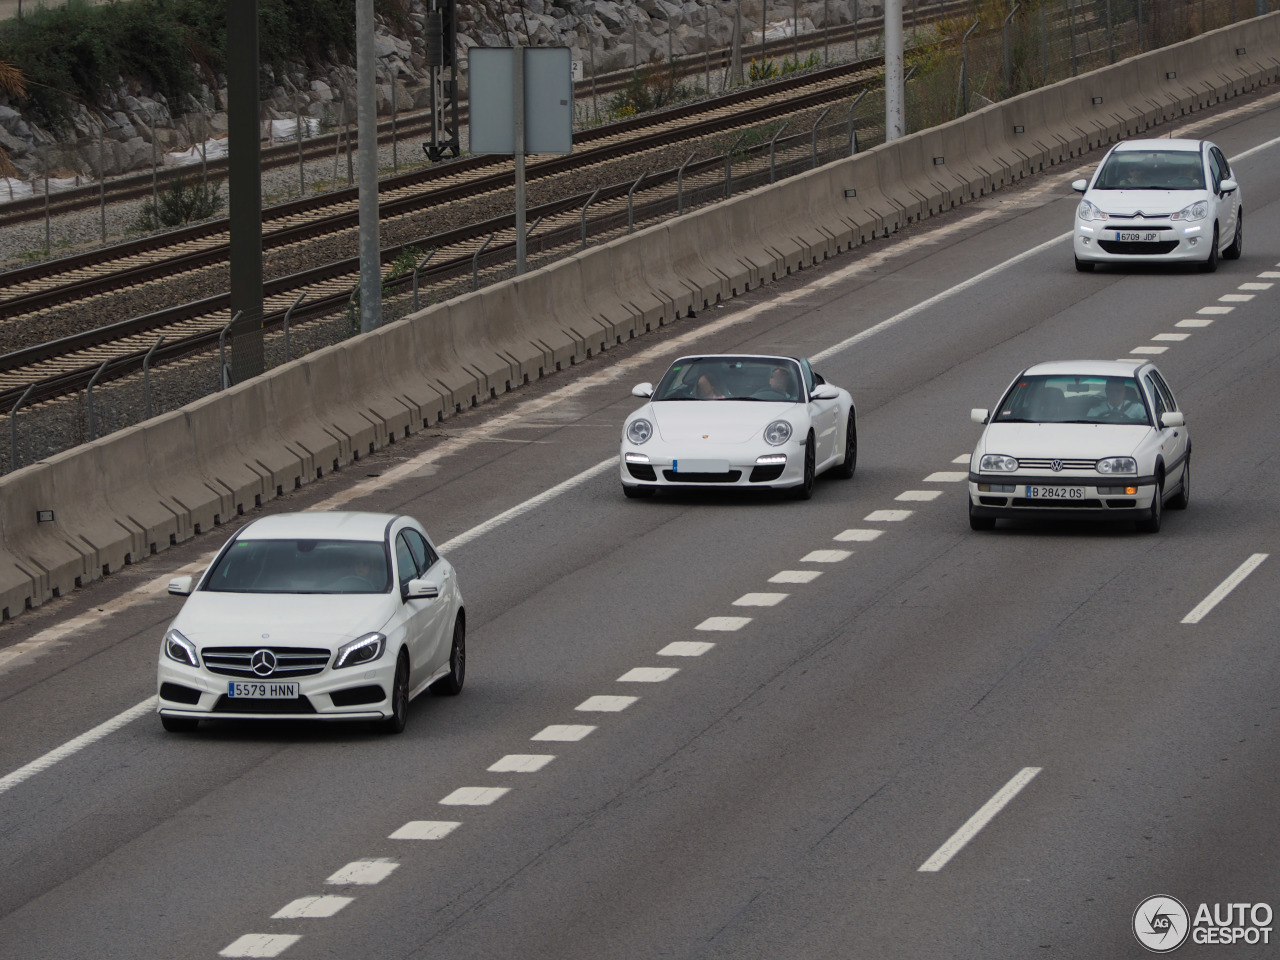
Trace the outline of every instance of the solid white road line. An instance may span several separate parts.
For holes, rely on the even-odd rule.
[[[38,758],[0,779],[0,795],[19,784],[121,728],[139,717],[155,711],[157,702],[156,697],[152,696],[123,712]]]
[[[302,938],[297,935],[265,934],[245,934],[219,952],[219,956],[231,958],[273,958]]]
[[[325,883],[331,885],[376,885],[390,875],[400,865],[396,861],[386,858],[373,858],[349,863],[326,879]]]
[[[1025,767],[1017,774],[985,804],[923,864],[918,868],[918,872],[938,872],[1000,812],[1042,769],[1038,767]]]
[[[751,622],[752,618],[727,616],[709,617],[694,628],[700,631],[731,632],[739,630]]]
[[[581,740],[595,730],[596,726],[586,725],[550,725],[529,739],[533,741],[573,742]]]
[[[638,697],[609,695],[599,695],[590,697],[585,701],[577,706],[575,710],[585,712],[618,712],[624,710],[638,700]]]
[[[442,839],[460,826],[460,822],[440,821],[410,821],[405,824],[389,835],[388,839],[423,840],[435,840]]]
[[[773,583],[783,583],[796,584],[809,583],[821,576],[822,571],[798,570],[783,570],[771,577],[768,582]]]
[[[503,757],[488,768],[488,772],[510,772],[527,773],[540,771],[555,758],[554,755],[535,755],[511,754]]]
[[[442,805],[467,805],[471,806],[490,805],[507,793],[510,788],[500,787],[462,787],[456,789],[438,802]]]
[[[691,641],[677,641],[669,644],[656,653],[660,656],[671,656],[694,657],[701,656],[715,647],[715,643]]]
[[[656,667],[643,667],[631,669],[618,678],[617,682],[637,682],[650,683],[663,682],[669,679],[678,672],[678,668]]]
[[[837,563],[843,561],[852,555],[851,551],[832,549],[825,549],[812,551],[800,559],[800,562],[817,563]]]
[[[333,916],[346,906],[353,902],[355,898],[332,895],[316,895],[296,899],[272,915],[272,919],[325,918]]]
[[[767,607],[775,606],[788,597],[787,593],[765,593],[748,593],[734,601],[731,605],[738,606]]]
[[[1180,621],[1185,624],[1197,624],[1267,558],[1269,554],[1256,552],[1245,561],[1188,614]]]

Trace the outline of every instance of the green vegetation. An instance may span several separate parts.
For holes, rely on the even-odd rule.
[[[37,7],[19,20],[0,22],[0,59],[20,71],[27,81],[27,100],[51,121],[65,121],[70,111],[70,99],[100,106],[122,80],[162,94],[170,104],[179,104],[226,67],[226,0],[129,0],[95,5],[83,0],[69,0],[66,6]],[[259,42],[260,60],[280,73],[291,65],[315,66],[326,61],[348,63],[354,58],[354,5],[347,0],[258,0],[260,23]],[[406,0],[374,0],[377,12],[399,26],[408,23]]]
[[[624,88],[607,102],[606,110],[612,119],[619,119],[665,107],[692,97],[692,92],[686,85],[675,83],[669,71],[660,64],[654,63],[640,70],[629,80]]]
[[[158,202],[146,201],[134,226],[136,230],[147,232],[163,229],[170,229],[212,217],[222,209],[224,201],[219,187],[205,184],[188,184],[180,178],[158,195]]]

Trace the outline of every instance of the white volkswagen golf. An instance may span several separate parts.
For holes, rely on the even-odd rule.
[[[1108,152],[1091,180],[1074,180],[1072,188],[1083,195],[1075,214],[1074,252],[1077,271],[1092,271],[1097,264],[1192,262],[1208,273],[1217,269],[1219,258],[1236,259],[1242,255],[1244,214],[1241,191],[1224,153],[1210,141],[1159,139],[1120,142]]]
[[[1184,416],[1163,376],[1148,362],[1071,361],[1036,364],[1021,373],[1008,388],[994,410],[973,409],[972,420],[986,425],[971,457],[969,481],[969,521],[974,530],[991,530],[998,518],[1133,519],[1144,532],[1158,532],[1165,504],[1181,510],[1189,504],[1191,444]]]
[[[404,729],[409,701],[425,689],[451,696],[461,691],[465,675],[465,613],[455,571],[435,548],[423,527],[413,518],[370,513],[308,512],[265,517],[245,525],[226,543],[201,577],[180,576],[169,583],[169,593],[189,597],[163,637],[158,665],[158,711],[166,731],[193,730],[201,719],[285,718],[378,721],[384,731],[397,734]]]

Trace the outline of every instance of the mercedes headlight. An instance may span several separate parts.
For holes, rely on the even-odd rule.
[[[1102,474],[1137,474],[1136,460],[1131,457],[1112,457],[1099,460],[1096,465],[1097,471]]]
[[[642,445],[650,439],[653,433],[653,426],[647,419],[637,419],[632,421],[627,427],[626,434],[627,439],[632,443],[638,445]]]
[[[171,628],[164,637],[164,652],[168,658],[187,666],[199,667],[197,652],[194,644],[178,631]]]
[[[1208,214],[1209,206],[1207,200],[1200,200],[1189,205],[1182,210],[1172,215],[1171,219],[1175,220],[1192,221],[1197,221],[1205,219]]]
[[[980,459],[979,468],[980,472],[1012,472],[1017,470],[1019,465],[1016,459],[1005,455],[987,454]]]
[[[1104,221],[1108,219],[1108,214],[1104,212],[1087,200],[1082,199],[1078,207],[1077,214],[1078,218],[1085,221]]]
[[[386,637],[379,633],[372,633],[361,637],[342,646],[338,651],[333,664],[334,669],[362,665],[375,661],[381,656],[385,649]]]
[[[767,425],[763,434],[764,439],[769,445],[778,446],[784,444],[791,438],[793,430],[792,425],[784,420],[776,420]]]

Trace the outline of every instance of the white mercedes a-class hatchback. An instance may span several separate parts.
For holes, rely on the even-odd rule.
[[[404,730],[409,702],[424,689],[451,696],[461,691],[465,675],[465,613],[455,571],[440,555],[423,527],[413,518],[372,513],[306,512],[265,517],[245,525],[225,544],[201,577],[180,576],[169,583],[169,593],[189,597],[162,639],[158,669],[158,711],[166,731],[193,730],[201,719],[307,719],[376,721],[386,733]]]
[[[1074,361],[1035,364],[1017,376],[993,410],[973,409],[971,419],[986,426],[972,454],[969,475],[968,517],[973,530],[992,530],[998,518],[1135,520],[1140,530],[1154,533],[1160,529],[1164,506],[1183,509],[1189,504],[1191,443],[1184,416],[1169,386],[1153,364],[1133,361]]]
[[[1217,269],[1220,258],[1239,259],[1243,250],[1244,211],[1240,187],[1222,150],[1207,140],[1158,139],[1120,142],[1107,153],[1091,180],[1076,180],[1071,187],[1083,195],[1075,211],[1074,250],[1076,270],[1091,271],[1099,264],[1168,263],[1193,263],[1209,273]]]
[[[854,476],[858,452],[856,413],[850,393],[824,381],[806,360],[779,356],[745,355],[707,355],[676,359],[658,384],[640,383],[631,393],[648,401],[624,422],[619,459],[620,479],[626,497],[648,497],[660,489],[685,487],[786,488],[799,500],[812,496],[815,476],[827,470],[844,479]]]

